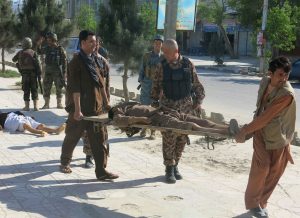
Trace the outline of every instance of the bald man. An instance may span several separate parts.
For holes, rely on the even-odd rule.
[[[165,58],[162,62],[158,64],[153,80],[151,95],[152,98],[157,105],[162,105],[175,110],[181,113],[190,114],[196,110],[200,110],[202,102],[205,96],[204,87],[200,82],[197,75],[196,70],[192,62],[187,58],[179,54],[177,41],[171,39],[166,39],[163,44],[162,49]],[[187,135],[183,135],[167,131],[169,132],[162,132],[162,137],[164,165],[166,166],[165,172],[166,182],[169,183],[176,183],[176,180],[182,179],[182,177],[178,170],[178,164],[188,138]]]

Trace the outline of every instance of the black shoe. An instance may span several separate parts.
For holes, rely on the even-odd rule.
[[[174,166],[166,166],[166,171],[165,169],[166,175],[165,173],[166,182],[170,184],[172,184],[176,183],[176,179],[174,173]]]
[[[256,217],[257,218],[268,218],[268,216],[262,208],[258,207],[254,208],[253,208],[249,210],[252,216]]]
[[[116,174],[111,173],[106,171],[103,175],[97,175],[97,179],[100,180],[111,180],[119,178],[120,177]]]
[[[174,175],[176,179],[176,180],[180,180],[183,179],[183,178],[178,169],[178,167],[176,164],[174,167]]]
[[[262,208],[262,209],[265,213],[268,217],[268,212],[267,208]]]
[[[92,161],[92,156],[88,155],[87,154],[85,164],[85,168],[93,168],[94,167],[94,163]]]

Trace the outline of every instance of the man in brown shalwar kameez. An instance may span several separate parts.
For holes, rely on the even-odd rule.
[[[245,195],[245,201],[246,209],[250,210],[253,216],[258,217],[268,217],[268,213],[266,209],[268,200],[276,186],[286,167],[288,162],[293,163],[290,151],[290,144],[293,138],[293,134],[295,129],[296,109],[295,96],[293,88],[288,81],[289,73],[291,69],[290,61],[284,57],[278,57],[271,61],[269,65],[269,75],[261,80],[257,101],[257,109],[253,121],[241,129],[240,133],[236,135],[236,141],[241,143],[245,141],[245,137],[250,134],[253,134],[253,147],[254,149],[248,183]]]

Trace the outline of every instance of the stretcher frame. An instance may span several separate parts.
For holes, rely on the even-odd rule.
[[[132,127],[149,129],[163,132],[170,131],[174,132],[175,133],[186,135],[193,135],[204,136],[207,143],[207,148],[211,150],[215,149],[214,148],[214,143],[218,141],[222,141],[231,138],[227,135],[223,135],[223,134],[200,131],[186,130],[168,127],[155,126],[138,124],[132,124],[134,125],[130,125],[127,127]],[[107,114],[100,114],[102,115],[94,116],[87,116],[83,117],[83,120],[90,121],[94,122],[94,129],[96,130],[103,126],[111,125],[115,126],[120,127],[111,120],[109,119]],[[209,144],[211,141],[211,147]]]

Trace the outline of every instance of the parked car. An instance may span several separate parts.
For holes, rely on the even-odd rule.
[[[79,42],[79,38],[77,37],[71,37],[67,38],[65,45],[66,44],[65,50],[66,50],[68,62],[69,61],[73,58],[74,53],[78,53],[80,50]]]
[[[300,81],[300,59],[296,60],[295,63],[294,61],[292,65],[292,69],[290,73],[289,80],[295,80]]]

